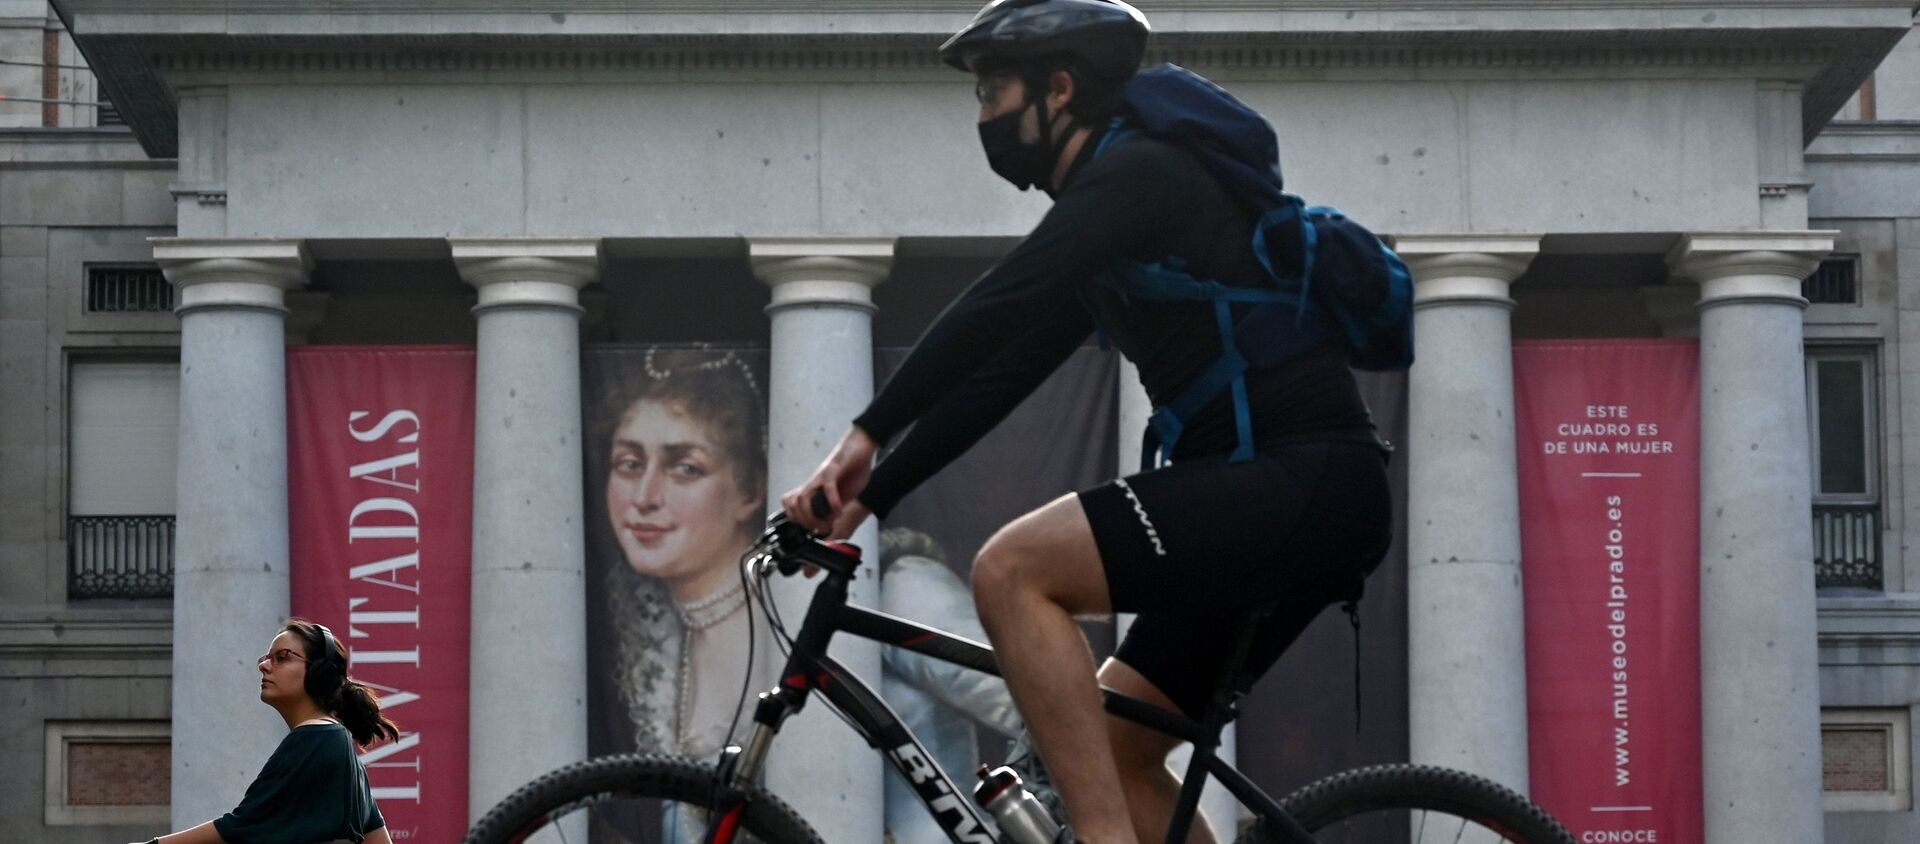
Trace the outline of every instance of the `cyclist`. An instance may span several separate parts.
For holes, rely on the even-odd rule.
[[[1245,376],[1245,402],[1257,447],[1251,460],[1236,460],[1235,402],[1224,392],[1186,419],[1169,464],[1055,500],[1005,526],[981,548],[972,571],[975,600],[1005,677],[1083,841],[1106,844],[1155,839],[1168,825],[1179,782],[1165,761],[1176,740],[1101,714],[1096,672],[1074,616],[1138,612],[1127,639],[1097,673],[1098,683],[1194,718],[1205,709],[1244,609],[1278,602],[1259,638],[1252,668],[1263,672],[1326,604],[1352,597],[1387,545],[1391,515],[1383,449],[1351,373],[1345,344],[1331,339]],[[977,441],[1100,327],[1132,362],[1155,405],[1166,405],[1222,356],[1222,337],[1210,302],[1156,303],[1123,297],[1096,280],[1117,262],[1182,258],[1192,275],[1243,288],[1271,284],[1250,247],[1255,220],[1186,148],[1139,135],[1099,150],[1113,116],[1125,114],[1124,85],[1141,63],[1149,26],[1136,8],[1108,0],[995,0],[941,48],[943,61],[976,76],[980,137],[992,170],[1021,189],[1037,185],[1055,203],[1032,232],[947,308],[810,479],[782,497],[788,516],[834,538],[847,536],[869,515],[885,516],[900,498]],[[817,490],[832,507],[827,519],[809,512]],[[914,428],[875,466],[876,453],[911,424]],[[1204,824],[1196,822],[1191,841],[1210,842]]]

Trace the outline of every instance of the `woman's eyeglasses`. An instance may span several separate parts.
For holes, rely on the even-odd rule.
[[[299,661],[304,662],[309,661],[304,657],[299,655],[290,649],[282,648],[260,656],[255,663],[267,662],[276,667],[291,661]]]

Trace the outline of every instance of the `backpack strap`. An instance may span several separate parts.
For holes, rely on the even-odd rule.
[[[1255,228],[1252,243],[1255,256],[1270,277],[1277,281],[1285,281],[1288,277],[1279,273],[1272,263],[1267,242],[1267,231],[1283,225],[1298,226],[1303,242],[1299,300],[1295,322],[1296,327],[1303,326],[1307,313],[1318,248],[1318,233],[1313,219],[1331,216],[1342,216],[1338,210],[1327,206],[1303,207],[1303,201],[1291,194],[1283,194],[1287,202],[1263,214]]]
[[[1170,459],[1184,430],[1185,422],[1223,391],[1230,391],[1234,410],[1237,445],[1230,458],[1231,462],[1245,462],[1254,456],[1250,408],[1246,391],[1245,374],[1251,366],[1235,341],[1231,304],[1235,301],[1277,301],[1272,297],[1249,298],[1223,295],[1213,299],[1217,326],[1222,345],[1222,354],[1172,401],[1155,409],[1143,438],[1141,471],[1151,470]],[[1243,291],[1249,293],[1260,293],[1264,291]]]
[[[1298,309],[1296,324],[1304,320],[1308,303],[1305,284],[1297,295],[1277,289],[1238,288],[1186,274],[1184,260],[1172,257],[1154,264],[1122,267],[1102,275],[1103,280],[1122,295],[1162,301],[1213,301],[1222,352],[1220,358],[1182,391],[1173,401],[1154,410],[1143,436],[1141,471],[1151,470],[1171,458],[1189,419],[1223,390],[1231,394],[1237,443],[1229,460],[1242,463],[1254,457],[1254,444],[1245,376],[1250,364],[1238,346],[1231,304],[1295,304]],[[1278,280],[1264,247],[1264,231],[1274,214],[1301,215],[1298,200],[1269,213],[1254,230],[1255,253],[1270,275]],[[1140,134],[1116,116],[1094,151],[1093,159],[1101,157],[1112,145]],[[1313,227],[1302,217],[1297,222],[1305,231],[1309,248],[1305,273],[1312,274]],[[1095,314],[1103,349],[1108,335]]]
[[[1124,127],[1124,118],[1116,115],[1109,123],[1108,130],[1096,146],[1091,160],[1096,160],[1116,141],[1134,136],[1138,131]]]

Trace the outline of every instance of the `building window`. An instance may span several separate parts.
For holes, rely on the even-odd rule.
[[[1822,710],[1822,758],[1824,799],[1826,811],[1909,811],[1912,807],[1911,770],[1909,758],[1909,710],[1905,708],[1828,708]]]
[[[1860,304],[1859,263],[1857,256],[1845,256],[1823,261],[1814,272],[1802,282],[1802,295],[1812,304]]]
[[[172,595],[174,503],[177,458],[179,373],[176,361],[74,361],[69,378],[69,444],[68,595],[70,600],[98,598],[158,598]]]
[[[1879,493],[1877,357],[1873,348],[1853,347],[1810,348],[1807,358],[1808,412],[1813,486],[1813,532],[1817,586],[1828,588],[1882,589],[1881,512]]]
[[[173,306],[173,289],[160,269],[153,265],[129,266],[87,266],[85,303],[87,313],[171,312]]]
[[[167,721],[49,721],[45,727],[46,749],[44,801],[44,821],[47,826],[130,824],[153,825],[169,822],[170,786],[170,730]]]

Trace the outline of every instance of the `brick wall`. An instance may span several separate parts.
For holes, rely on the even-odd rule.
[[[75,741],[67,745],[68,806],[139,806],[168,805],[170,797],[170,745],[165,742],[140,743]]]
[[[1890,781],[1889,730],[1869,728],[1837,728],[1830,726],[1822,730],[1823,783],[1825,791],[1874,792],[1888,792],[1893,788]]]

